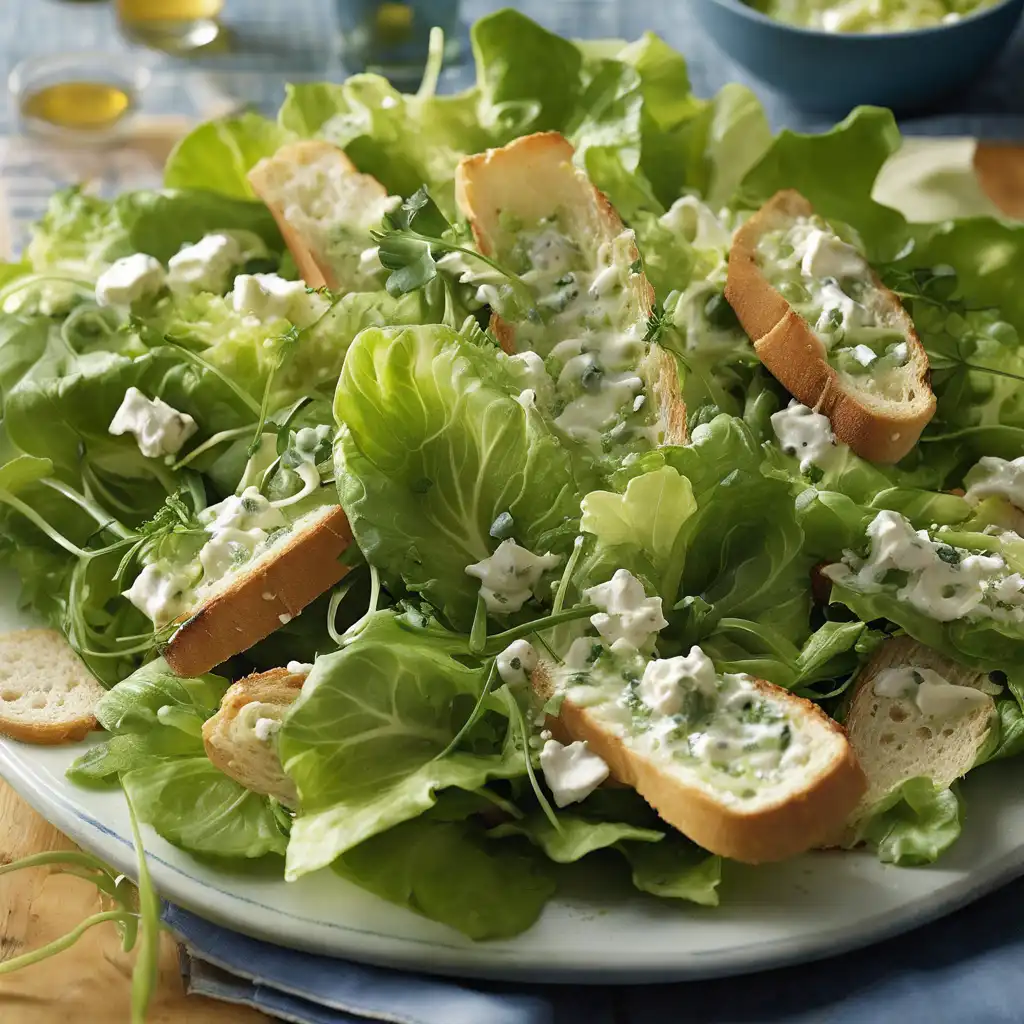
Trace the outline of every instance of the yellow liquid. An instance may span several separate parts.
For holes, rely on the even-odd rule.
[[[39,120],[60,128],[83,130],[101,130],[113,126],[132,106],[132,96],[122,87],[110,82],[70,81],[47,86],[25,96],[21,103],[21,112],[25,117]]]
[[[117,0],[116,6],[119,17],[124,21],[130,23],[159,22],[190,22],[214,18],[219,15],[223,7],[223,0]]]

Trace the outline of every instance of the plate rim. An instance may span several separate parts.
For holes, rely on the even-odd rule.
[[[538,983],[633,984],[691,981],[741,975],[827,959],[902,934],[952,912],[1024,873],[1024,839],[979,870],[965,872],[937,893],[924,895],[900,908],[883,908],[849,926],[833,926],[823,931],[801,932],[768,944],[763,940],[705,952],[666,949],[643,965],[589,955],[587,964],[568,957],[553,962],[546,951],[543,960],[522,955],[530,944],[512,947],[491,942],[449,941],[376,932],[335,921],[321,921],[270,906],[197,877],[150,849],[148,837],[156,834],[143,825],[147,859],[153,880],[161,896],[216,924],[281,947],[378,966],[441,976]],[[134,879],[137,873],[132,839],[78,807],[55,785],[48,772],[21,754],[18,742],[0,737],[0,776],[41,815],[83,847]],[[275,927],[275,919],[289,919],[308,927],[308,939]],[[221,903],[229,907],[238,905],[256,908],[265,913],[265,924],[256,914],[222,912]],[[351,936],[340,944],[327,943],[326,934]]]

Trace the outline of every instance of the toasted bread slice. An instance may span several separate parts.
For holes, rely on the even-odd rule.
[[[634,237],[627,230],[606,196],[593,186],[585,174],[573,165],[573,146],[557,131],[524,136],[503,147],[462,159],[456,171],[456,197],[460,210],[468,218],[479,252],[507,263],[519,237],[519,224],[532,225],[554,217],[593,267],[598,265],[598,252],[603,246],[612,250],[614,263],[621,266],[627,282],[622,309],[622,322],[635,326],[642,338],[653,307],[654,292],[642,271],[632,272],[640,260]],[[681,444],[687,440],[685,407],[680,392],[677,364],[670,352],[652,344],[637,369],[658,406],[658,433],[664,443]],[[517,352],[517,326],[492,312],[491,330],[507,353]]]
[[[221,771],[251,791],[272,797],[288,807],[296,807],[298,802],[295,785],[282,768],[276,745],[276,728],[298,695],[307,676],[278,668],[251,675],[233,684],[224,694],[218,712],[203,724],[203,742],[210,761]],[[258,724],[261,720],[273,725],[261,735]]]
[[[789,190],[777,193],[735,233],[730,253],[725,294],[764,365],[801,403],[829,417],[835,436],[863,458],[879,463],[895,463],[911,450],[935,412],[936,401],[929,385],[929,361],[911,320],[896,296],[874,275],[873,302],[887,326],[901,333],[907,345],[907,361],[899,373],[900,398],[892,398],[857,383],[856,377],[838,372],[829,362],[825,348],[809,322],[802,317],[767,279],[759,259],[758,244],[764,235],[814,215],[812,205],[800,193]]]
[[[611,778],[634,788],[666,822],[708,851],[751,864],[782,860],[808,850],[841,827],[865,790],[864,776],[842,727],[815,705],[769,683],[753,679],[753,689],[784,717],[797,743],[806,741],[807,761],[760,782],[760,792],[740,796],[713,771],[703,770],[655,746],[644,750],[623,724],[619,706],[608,713],[600,706],[575,702],[570,688],[562,700],[557,718],[550,719],[552,729],[575,740],[582,740],[609,765]],[[531,676],[532,689],[545,702],[557,691],[556,670],[543,662]]]
[[[29,629],[0,635],[0,733],[29,743],[50,745],[79,740],[98,727],[94,709],[105,690],[59,632],[45,629]]]
[[[259,161],[248,173],[248,181],[273,215],[306,284],[316,289],[325,285],[333,291],[358,291],[380,286],[361,267],[361,255],[374,245],[369,232],[380,224],[383,217],[397,202],[374,177],[360,173],[341,149],[325,141],[309,140],[284,145],[271,157]]]
[[[339,561],[353,539],[348,520],[340,505],[317,509],[298,521],[279,543],[273,545],[234,574],[198,590],[198,607],[184,618],[162,652],[168,664],[179,676],[199,676],[260,641],[299,614],[306,605],[339,582],[349,569]]]
[[[887,640],[874,654],[858,676],[846,716],[848,738],[867,776],[867,789],[851,817],[849,834],[856,831],[856,825],[895,787],[912,777],[927,776],[937,788],[945,789],[974,766],[989,742],[997,717],[994,699],[983,690],[988,676],[956,664],[908,636]],[[938,718],[924,713],[912,693],[895,696],[883,685],[881,694],[875,687],[883,673],[910,669],[932,671],[950,685],[972,689],[975,693],[950,715]]]

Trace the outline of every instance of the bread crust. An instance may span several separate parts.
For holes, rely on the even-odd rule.
[[[204,723],[202,731],[204,747],[210,761],[218,770],[252,791],[272,796],[289,806],[294,806],[297,801],[293,784],[269,780],[274,768],[286,780],[273,746],[266,746],[268,762],[260,779],[256,777],[251,764],[243,764],[241,759],[236,760],[237,748],[230,734],[231,724],[244,707],[253,702],[278,705],[284,707],[290,706],[298,697],[306,678],[305,674],[293,673],[281,667],[264,672],[252,674],[234,683],[224,694],[218,712]]]
[[[248,173],[247,178],[254,191],[271,212],[304,280],[309,287],[316,288],[325,286],[334,291],[344,288],[345,282],[339,280],[329,260],[315,249],[288,220],[275,176],[277,172],[316,163],[326,158],[336,161],[343,172],[359,179],[361,188],[383,199],[388,197],[386,189],[374,178],[359,171],[341,148],[322,140],[304,140],[284,145],[272,156],[259,161]]]
[[[61,721],[44,721],[28,722],[19,717],[7,715],[0,709],[0,734],[20,741],[37,745],[56,745],[78,741],[86,737],[90,732],[99,728],[99,724],[93,712],[77,713],[72,717]],[[54,648],[54,654],[60,649],[60,657],[74,659],[76,672],[81,671],[78,686],[87,688],[92,698],[92,706],[101,699],[106,691],[75,653],[61,633],[50,629],[27,629],[5,634],[0,639],[0,648],[5,643],[28,643],[41,650],[48,646]]]
[[[582,740],[609,765],[611,778],[634,788],[666,822],[708,851],[745,863],[756,864],[783,860],[808,850],[841,827],[865,790],[866,780],[842,727],[815,705],[763,680],[754,680],[756,688],[765,695],[797,707],[801,714],[813,717],[828,732],[842,739],[839,756],[803,789],[774,804],[746,813],[663,771],[656,762],[626,745],[620,737],[606,730],[588,709],[564,698],[557,718],[550,719],[551,724],[575,740]],[[553,683],[546,666],[540,665],[531,678],[535,692],[546,701],[553,693]]]
[[[913,323],[897,297],[874,275],[875,284],[908,342],[917,374],[913,401],[893,404],[892,413],[870,408],[844,389],[836,370],[828,362],[822,346],[810,326],[771,285],[757,264],[757,245],[762,235],[794,218],[811,216],[815,210],[800,193],[787,189],[776,194],[736,232],[729,256],[725,295],[750,339],[761,362],[799,401],[829,417],[835,436],[859,455],[873,462],[893,463],[908,454],[935,413],[936,399],[930,388],[928,360]]]
[[[511,212],[526,222],[534,222],[561,209],[571,209],[589,235],[599,242],[614,240],[624,229],[623,222],[606,196],[591,184],[573,164],[575,149],[559,132],[540,132],[519,138],[505,146],[464,158],[457,167],[455,178],[456,203],[469,222],[478,250],[491,258],[502,246],[501,214]],[[682,398],[675,358],[668,351],[653,345],[647,373],[647,383],[657,403],[666,444],[684,444],[687,438],[685,405]],[[630,275],[629,288],[640,316],[648,319],[654,306],[654,290],[643,273]],[[508,355],[516,352],[516,326],[492,312],[490,329]],[[635,261],[641,255],[633,243],[630,258]]]
[[[217,593],[182,621],[162,652],[170,668],[180,676],[191,677],[201,675],[268,636],[292,618],[317,597],[338,583],[350,569],[338,560],[352,541],[352,532],[343,509],[338,505],[291,537],[274,558],[242,573],[228,588]]]

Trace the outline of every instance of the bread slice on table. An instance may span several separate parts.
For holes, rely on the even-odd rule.
[[[462,214],[468,218],[478,250],[503,264],[517,241],[516,223],[533,224],[560,214],[568,236],[596,266],[598,249],[604,244],[610,245],[627,230],[606,196],[594,187],[584,172],[573,165],[574,149],[567,139],[555,131],[524,136],[505,146],[462,159],[455,173],[456,199]],[[660,430],[664,444],[682,444],[687,440],[686,411],[681,395],[676,360],[668,351],[652,343],[642,366],[638,368],[657,404]],[[638,325],[642,337],[654,305],[654,292],[642,270],[629,273],[623,319]],[[508,354],[517,352],[517,326],[492,312],[491,331]],[[630,231],[627,244],[614,247],[615,259],[627,272],[638,263],[640,255]]]
[[[296,807],[298,801],[294,783],[284,772],[277,750],[276,731],[285,714],[300,693],[306,676],[279,667],[266,672],[251,675],[233,684],[224,694],[218,712],[203,724],[203,742],[208,756],[214,766],[249,790],[272,797],[288,807]],[[261,738],[257,725],[261,720],[275,724]]]
[[[993,697],[985,692],[988,676],[957,664],[907,636],[890,639],[879,647],[857,678],[846,715],[846,730],[867,778],[867,789],[850,819],[847,838],[854,838],[857,825],[897,786],[914,777],[927,776],[937,788],[944,789],[968,772],[978,761],[992,735],[998,717]],[[905,669],[929,670],[951,685],[973,689],[976,693],[959,713],[937,719],[923,714],[913,696],[890,696],[876,692],[876,684],[884,672]]]
[[[325,286],[337,292],[368,290],[379,286],[361,265],[361,255],[374,246],[369,232],[380,225],[383,217],[397,202],[374,177],[359,172],[341,148],[318,139],[285,144],[272,156],[259,161],[247,175],[252,188],[272,213],[305,282],[312,288]]]
[[[284,537],[232,574],[197,590],[197,606],[180,624],[161,652],[174,673],[186,677],[198,676],[257,643],[297,616],[304,607],[341,580],[350,568],[339,561],[352,541],[352,532],[342,507],[334,505],[320,508],[301,518]]]
[[[735,233],[729,256],[726,295],[762,363],[801,403],[829,417],[835,436],[863,458],[879,463],[897,462],[912,449],[935,412],[936,400],[929,384],[929,362],[911,319],[896,296],[872,273],[878,293],[877,304],[888,325],[901,333],[908,346],[908,361],[902,369],[902,396],[898,401],[857,385],[855,376],[840,374],[828,361],[824,347],[811,326],[769,282],[759,263],[758,244],[764,234],[788,227],[800,218],[811,217],[815,211],[807,199],[796,191],[788,190],[777,193]]]
[[[80,740],[99,726],[94,714],[95,706],[106,691],[58,631],[45,629],[30,629],[0,634],[0,733],[25,742],[50,745]]]
[[[752,680],[757,694],[779,709],[792,730],[809,743],[809,760],[779,773],[779,778],[762,781],[762,790],[751,797],[740,797],[728,787],[715,782],[715,773],[704,771],[669,754],[639,750],[619,714],[605,714],[600,707],[580,705],[565,695],[557,716],[549,719],[551,730],[583,742],[608,764],[611,778],[635,789],[662,819],[706,850],[742,862],[756,864],[787,859],[813,847],[841,827],[865,791],[865,777],[843,729],[814,704],[767,682]],[[557,691],[556,668],[543,662],[530,677],[538,699],[547,701]]]

